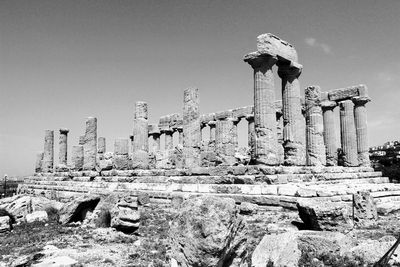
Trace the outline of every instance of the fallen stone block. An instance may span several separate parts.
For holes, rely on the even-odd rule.
[[[323,230],[332,231],[346,231],[352,229],[353,225],[352,214],[352,209],[351,204],[343,202],[334,202],[315,199],[301,199],[297,201],[297,208],[299,212],[299,215],[305,225],[306,229],[319,231]]]
[[[127,233],[131,233],[135,231],[139,228],[140,224],[140,214],[137,208],[137,201],[131,197],[127,196],[120,200],[119,201],[110,212],[111,216],[111,226],[117,230]]]
[[[72,222],[82,221],[85,219],[87,211],[93,211],[100,200],[99,196],[88,195],[90,196],[84,196],[77,198],[72,201],[65,204],[64,205],[61,209],[59,213],[60,215],[59,222],[62,224],[66,224]]]
[[[46,211],[37,211],[30,214],[27,214],[25,218],[27,223],[40,222],[47,222],[48,220],[48,215]]]
[[[0,219],[0,233],[6,232],[11,230],[11,218],[8,216],[1,216]]]

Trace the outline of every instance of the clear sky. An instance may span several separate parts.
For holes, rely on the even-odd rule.
[[[69,152],[84,130],[85,117],[94,116],[98,117],[98,135],[107,137],[107,149],[113,152],[113,139],[131,135],[134,102],[140,100],[149,102],[150,122],[157,122],[160,116],[182,111],[183,89],[190,87],[199,87],[202,114],[252,104],[252,69],[242,61],[243,54],[256,50],[256,37],[260,34],[270,32],[293,44],[298,51],[299,61],[304,67],[300,80],[302,89],[310,85],[319,85],[324,91],[362,83],[368,86],[372,102],[368,104],[370,145],[379,145],[386,141],[399,139],[400,97],[400,0],[375,1],[369,0],[306,0],[246,1],[238,0],[216,1],[88,0],[0,0],[0,175],[27,175],[34,171],[36,151],[43,150],[44,129],[55,129],[55,163],[58,163],[58,128],[69,128]],[[278,97],[281,80],[275,79]],[[240,142],[245,143],[243,136]]]

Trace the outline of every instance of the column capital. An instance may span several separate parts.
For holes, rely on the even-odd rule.
[[[357,106],[361,106],[366,104],[367,103],[371,101],[371,100],[372,99],[367,96],[356,96],[358,97],[353,97],[352,99],[353,103]]]
[[[246,115],[245,119],[249,122],[254,121],[254,114],[250,114]]]
[[[327,110],[332,109],[336,107],[338,105],[336,101],[324,100],[320,102],[321,107],[323,110]]]
[[[163,134],[167,134],[168,135],[173,134],[174,131],[172,129],[168,128],[169,129],[163,128],[165,129],[160,129],[160,133]]]
[[[278,74],[281,79],[290,77],[297,78],[301,75],[303,67],[301,64],[293,62],[281,62],[281,61],[277,63],[278,69]]]
[[[206,124],[211,128],[216,127],[216,121],[210,121]]]
[[[64,128],[60,128],[59,130],[60,134],[68,134],[69,130],[69,129]]]
[[[243,59],[246,62],[254,69],[256,69],[264,67],[271,67],[275,64],[277,63],[278,59],[276,55],[274,55],[270,54],[257,51],[245,55]]]

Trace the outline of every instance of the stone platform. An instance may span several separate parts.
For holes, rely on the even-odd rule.
[[[359,191],[370,191],[378,205],[400,200],[400,184],[390,184],[388,178],[382,176],[382,172],[376,172],[370,167],[274,167],[246,166],[223,167],[216,167],[164,170],[138,170],[120,171],[116,170],[97,172],[93,171],[73,172],[43,173],[25,178],[25,182],[19,188],[19,193],[28,193],[65,201],[82,194],[91,194],[106,195],[112,193],[124,193],[135,197],[146,192],[152,202],[170,203],[175,198],[187,198],[198,195],[214,195],[233,198],[239,203],[246,202],[257,204],[259,208],[280,207],[291,209],[296,209],[296,204],[299,199],[306,198],[314,198],[322,200],[338,202],[351,202],[353,194]]]

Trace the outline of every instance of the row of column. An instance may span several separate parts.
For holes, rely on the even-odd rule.
[[[338,165],[349,166],[370,166],[368,147],[367,116],[365,104],[371,101],[367,94],[367,90],[365,86],[361,86],[359,95],[354,97],[337,102],[328,100],[327,93],[321,93],[319,87],[309,87],[305,89],[306,99],[306,116],[307,124],[306,128],[307,144],[307,165],[317,166],[322,165],[334,166]],[[335,109],[339,109],[340,125],[336,125],[335,121]],[[336,131],[337,127],[340,127],[340,140],[341,147],[338,146]]]

